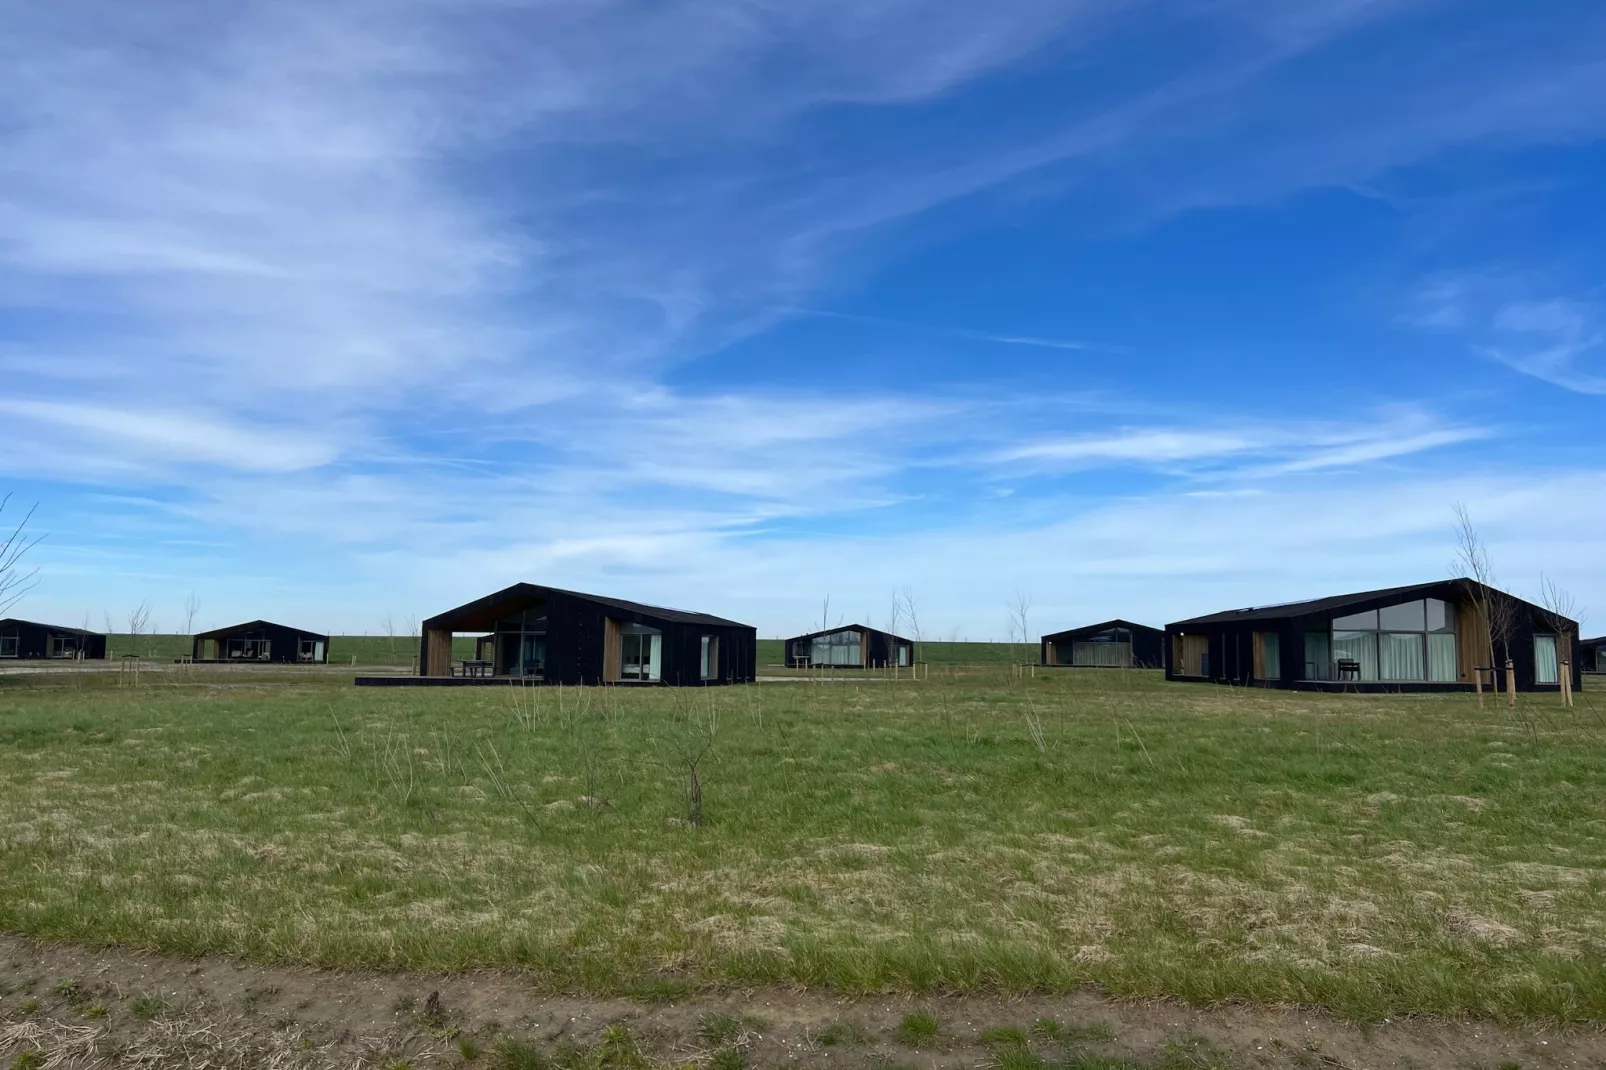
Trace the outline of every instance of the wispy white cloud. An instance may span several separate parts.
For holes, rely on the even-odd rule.
[[[780,314],[841,320],[936,336],[1000,344],[1073,351],[1114,349],[1119,347],[1089,341],[1039,337],[918,323],[881,317],[802,307],[777,307],[774,311]]]
[[[1553,385],[1582,394],[1606,395],[1606,306],[1595,300],[1555,295],[1555,283],[1534,274],[1486,273],[1439,277],[1423,287],[1405,316],[1408,322],[1425,329],[1452,332],[1465,338],[1472,351]]]
[[[99,466],[110,462],[122,470],[151,474],[151,466],[170,467],[176,463],[214,466],[228,471],[289,472],[326,465],[340,453],[337,441],[310,437],[300,428],[276,434],[263,425],[241,426],[203,414],[178,410],[136,411],[112,406],[0,398],[0,412],[14,418],[11,428],[19,450],[33,450],[44,444],[50,447],[32,458],[28,470],[70,479],[75,472],[103,470]]]
[[[1024,442],[995,452],[987,460],[1005,465],[1023,462],[1042,469],[1128,465],[1181,473],[1227,475],[1237,478],[1263,477],[1362,465],[1490,437],[1492,429],[1452,424],[1423,410],[1397,407],[1379,419],[1344,424],[1307,422],[1259,423],[1241,420],[1231,426],[1153,427],[1119,427],[1104,432]]]

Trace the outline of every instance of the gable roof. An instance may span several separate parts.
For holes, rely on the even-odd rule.
[[[1158,634],[1162,634],[1164,630],[1118,618],[1102,622],[1042,635],[1042,641],[1054,640],[1083,633],[1099,632],[1114,628],[1125,628],[1129,630],[1151,632]]]
[[[195,634],[192,639],[204,639],[225,638],[232,635],[261,628],[271,628],[294,632],[304,636],[328,640],[329,636],[260,619],[232,626]]]
[[[24,625],[35,628],[39,628],[54,632],[84,636],[101,637],[103,633],[67,626],[54,625],[15,618],[0,619],[0,628],[10,625]]]
[[[1168,628],[1202,624],[1281,619],[1328,612],[1346,607],[1352,604],[1396,597],[1407,599],[1413,594],[1425,595],[1431,590],[1441,590],[1453,584],[1465,585],[1469,589],[1477,581],[1461,578],[1325,597],[1311,600],[1244,608],[1209,614],[1172,623]]]
[[[752,626],[716,616],[562,589],[548,586],[521,582],[429,618],[422,623],[426,628],[452,622],[451,618],[471,615],[475,617],[503,602],[512,602],[552,594],[585,600],[621,610],[676,623],[725,627],[748,628]]]
[[[784,642],[798,642],[849,630],[856,630],[866,633],[882,634],[898,642],[912,642],[914,641],[885,631],[855,623],[845,624],[822,630],[787,638]]]

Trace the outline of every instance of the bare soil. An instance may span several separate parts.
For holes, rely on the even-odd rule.
[[[483,1065],[498,1065],[498,1042],[514,1038],[545,1054],[595,1050],[613,1027],[623,1027],[644,1060],[665,1067],[707,1062],[755,1067],[854,1068],[915,1067],[921,1070],[1000,1065],[997,1037],[983,1038],[984,1031],[1054,1020],[1062,1032],[1053,1042],[1039,1033],[1032,1046],[1048,1062],[1114,1060],[1166,1067],[1606,1067],[1606,1034],[1599,1029],[1504,1028],[1473,1020],[1413,1019],[1351,1024],[1308,1009],[1229,1006],[1199,1008],[1166,1001],[1116,1001],[1089,992],[1057,997],[838,998],[826,993],[774,989],[713,993],[666,1002],[556,998],[539,994],[529,977],[511,972],[444,976],[320,970],[247,964],[220,958],[183,959],[116,949],[88,949],[0,935],[0,1066],[343,1067],[421,1068],[465,1065],[465,1050]],[[929,1012],[939,1024],[936,1040],[916,1047],[899,1038],[899,1022],[911,1011]]]

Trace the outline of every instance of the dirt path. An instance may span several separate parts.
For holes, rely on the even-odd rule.
[[[1080,1057],[1088,1068],[1131,1063],[1164,1067],[1606,1067],[1606,1033],[1594,1029],[1506,1031],[1477,1022],[1408,1019],[1358,1027],[1307,1011],[1237,1007],[1195,1009],[1172,1003],[1106,1000],[1090,993],[1014,1000],[981,997],[848,999],[771,989],[662,1003],[539,997],[519,975],[490,973],[444,977],[253,966],[215,958],[188,960],[121,951],[91,951],[0,935],[0,1066],[301,1067],[378,1067],[397,1070],[464,1065],[645,1070],[650,1066],[857,1068],[994,1066],[1019,1070]],[[922,1038],[904,1024],[911,1011],[935,1018],[936,1037]]]

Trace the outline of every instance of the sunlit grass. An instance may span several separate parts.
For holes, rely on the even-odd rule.
[[[54,937],[295,962],[441,969],[522,965],[547,988],[637,994],[714,983],[786,982],[852,991],[1061,990],[1092,982],[1116,993],[1326,1004],[1348,1014],[1475,1011],[1514,1019],[1606,1018],[1606,694],[1590,689],[1571,712],[1546,695],[1479,711],[1471,696],[1322,696],[1163,683],[1156,674],[1060,670],[1022,679],[997,669],[915,684],[779,684],[701,690],[363,689],[316,677],[269,684],[167,681],[119,690],[108,681],[5,681],[0,696],[0,929]],[[686,762],[713,738],[699,765],[704,824],[689,821]]]

